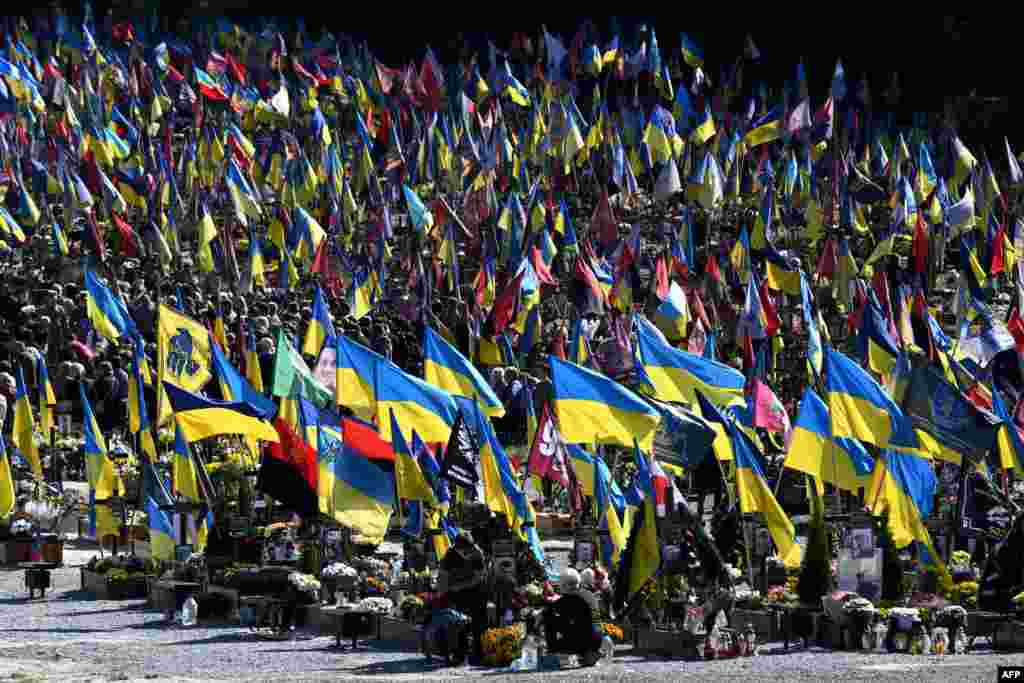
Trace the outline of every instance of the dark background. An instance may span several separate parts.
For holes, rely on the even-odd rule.
[[[717,83],[723,66],[728,67],[742,52],[748,32],[763,56],[756,68],[744,70],[746,89],[758,78],[775,87],[795,77],[796,63],[803,59],[814,106],[825,98],[837,57],[843,60],[850,94],[854,93],[861,78],[866,74],[875,110],[893,108],[905,122],[916,112],[942,112],[949,107],[957,111],[957,126],[963,138],[987,151],[994,158],[1002,158],[1003,135],[1008,136],[1016,151],[1024,145],[1024,135],[1018,143],[1011,115],[1010,93],[1020,58],[1020,28],[1002,12],[980,12],[967,16],[944,15],[917,4],[911,11],[894,2],[890,6],[825,3],[789,10],[784,4],[750,12],[737,3],[724,3],[705,11],[687,3],[685,10],[656,11],[643,15],[615,15],[621,34],[642,23],[656,30],[663,58],[678,51],[681,29],[705,49],[708,75]],[[536,36],[544,24],[567,45],[587,15],[553,8],[553,4],[484,2],[473,5],[436,3],[302,3],[300,12],[284,14],[281,3],[246,3],[239,0],[196,0],[172,5],[164,0],[159,11],[170,18],[225,15],[241,22],[275,14],[283,26],[301,17],[314,38],[322,28],[368,41],[374,56],[393,67],[421,58],[429,44],[443,63],[463,40],[485,52],[488,37],[502,50],[517,30]],[[611,15],[590,14],[606,42],[610,37]],[[902,96],[891,107],[883,98],[897,72]],[[98,17],[112,3],[94,3]]]

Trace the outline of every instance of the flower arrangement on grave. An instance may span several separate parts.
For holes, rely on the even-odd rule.
[[[315,598],[321,588],[321,583],[312,575],[299,572],[291,572],[288,576],[289,584],[297,591]]]
[[[364,590],[367,595],[385,595],[388,591],[388,587],[386,582],[374,576],[369,576],[365,579],[364,586]]]
[[[606,622],[601,624],[601,629],[603,634],[610,637],[614,642],[619,643],[623,642],[625,636],[622,628],[615,624]]]
[[[489,666],[506,667],[521,656],[522,644],[525,637],[525,629],[523,623],[519,623],[499,628],[491,628],[484,632],[481,643],[485,664]]]
[[[353,567],[347,564],[339,562],[335,562],[326,566],[321,573],[322,578],[329,578],[333,579],[346,578],[354,578],[358,576],[357,570]]]
[[[377,597],[365,597],[357,605],[357,611],[364,611],[379,614],[389,614],[393,608],[393,601],[387,598]]]

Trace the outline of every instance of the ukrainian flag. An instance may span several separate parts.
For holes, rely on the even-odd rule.
[[[386,467],[364,455],[367,450],[391,450],[391,446],[385,442],[371,429],[359,430],[359,435],[350,434],[349,423],[346,422],[344,440],[329,447],[336,448],[340,443],[341,453],[333,458],[333,518],[340,524],[352,528],[368,539],[383,539],[387,532],[392,510],[395,504],[395,476],[390,466]],[[321,442],[321,449],[327,444]]]
[[[269,421],[273,419],[276,413],[276,407],[273,402],[260,392],[255,389],[249,382],[230,362],[225,354],[218,345],[212,345],[213,367],[218,378],[222,397],[225,401],[229,401],[245,403],[253,409],[253,414]]]
[[[730,261],[737,276],[741,283],[746,284],[750,278],[751,268],[751,262],[750,258],[751,250],[749,233],[744,225],[741,229],[740,234],[730,253]]]
[[[1019,429],[1006,409],[997,389],[993,383],[990,390],[992,397],[993,412],[1000,422],[997,428],[996,444],[999,452],[1001,466],[1006,472],[1016,468],[1019,472],[1024,471],[1024,442]]]
[[[780,557],[787,568],[798,568],[802,561],[802,549],[796,542],[794,527],[777,501],[766,480],[754,447],[747,436],[739,430],[730,421],[726,425],[729,434],[735,458],[737,488],[739,495],[740,510],[745,514],[761,512]]]
[[[611,499],[611,489],[612,477],[602,457],[594,457],[594,487],[592,493],[597,510],[596,516],[602,529],[607,529],[611,547],[609,548],[602,544],[602,549],[607,551],[603,558],[607,566],[616,566],[620,559],[622,551],[625,547],[628,535],[627,530],[623,528],[620,510],[625,511],[624,498],[622,507],[618,510]]]
[[[744,405],[743,392],[746,380],[743,374],[728,366],[669,346],[660,340],[648,321],[638,318],[637,335],[640,359],[643,369],[655,391],[655,397],[663,400],[688,403],[692,406],[697,407],[696,390],[700,390],[719,405]]]
[[[433,490],[427,482],[416,459],[416,455],[411,451],[402,434],[394,410],[390,410],[391,441],[395,455],[395,470],[396,492],[398,497],[404,499],[412,501],[422,501],[432,506],[437,506],[438,502]],[[412,432],[414,444],[419,438],[414,427]]]
[[[85,393],[84,386],[80,385],[80,399],[82,403],[85,441],[84,450],[86,461],[87,474],[90,487],[101,501],[116,496],[123,496],[125,492],[123,482],[114,469],[113,464],[109,458],[106,443],[96,421],[89,401]]]
[[[857,440],[843,438],[831,438],[831,425],[827,406],[809,386],[803,397],[787,451],[784,466],[801,472],[848,491],[854,491],[863,486],[874,466],[874,459]]]
[[[5,518],[14,511],[16,499],[13,475],[5,444],[2,433],[0,433],[0,518]]]
[[[123,336],[127,335],[135,330],[135,326],[124,304],[94,275],[92,271],[87,269],[85,275],[85,281],[87,297],[87,310],[90,321],[97,331],[110,341],[116,341]]]
[[[264,387],[261,368],[258,354],[256,350],[256,341],[253,329],[250,327],[247,331],[245,354],[246,377],[253,389],[262,394],[264,393]]]
[[[703,116],[691,134],[691,140],[700,146],[705,143],[716,134],[716,130],[715,123],[710,110],[710,106],[706,106]]]
[[[676,282],[671,281],[668,296],[658,307],[654,315],[654,322],[661,331],[670,339],[682,339],[686,337],[687,328],[691,318],[686,294]]]
[[[377,414],[377,368],[381,365],[392,364],[388,359],[341,335],[336,335],[336,376],[335,393],[336,403],[350,409],[362,419],[374,422]]]
[[[216,401],[190,392],[165,381],[164,387],[175,416],[181,436],[189,443],[214,436],[229,434],[239,434],[274,443],[279,441],[278,433],[267,420],[273,417],[266,412],[266,406],[257,406],[243,400],[229,401]]]
[[[40,426],[44,440],[48,442],[55,423],[53,415],[53,408],[56,404],[55,394],[49,378],[44,356],[40,355],[37,358],[37,371],[39,387],[39,404]]]
[[[899,353],[899,349],[889,330],[889,325],[884,313],[873,292],[869,292],[868,300],[863,311],[862,322],[858,336],[858,345],[860,353],[865,357],[871,370],[881,375],[891,375],[894,371]]]
[[[649,449],[653,444],[655,432],[661,419],[659,413],[631,391],[601,374],[561,360],[554,356],[549,356],[555,408],[563,438],[568,443],[582,443],[626,445],[636,440]]]
[[[116,520],[110,507],[101,501],[98,505],[94,490],[90,489],[89,533],[96,541],[102,545],[102,539],[111,536],[116,536],[119,532],[120,522]]]
[[[830,347],[824,349],[824,365],[825,383],[833,436],[853,438],[884,448],[888,446],[903,419],[903,413],[876,381],[848,357]]]
[[[198,503],[201,499],[200,487],[196,470],[196,465],[187,441],[181,427],[181,422],[176,419],[175,428],[175,438],[174,455],[172,463],[172,480],[174,493],[189,501]]]
[[[54,256],[59,257],[69,256],[69,248],[66,236],[58,223],[55,220],[52,224],[52,230],[53,250]]]
[[[321,288],[317,286],[315,292],[311,319],[306,332],[302,352],[308,356],[317,357],[326,342],[335,337],[330,310],[327,305]]]
[[[423,476],[433,491],[438,501],[437,508],[447,513],[451,499],[450,489],[447,480],[441,477],[441,469],[433,452],[424,444],[414,431],[412,449]]]
[[[931,512],[934,496],[938,483],[931,463],[927,460],[909,454],[887,450],[883,457],[876,460],[872,479],[866,488],[865,505],[875,515],[886,515],[889,532],[896,549],[903,548],[913,542],[921,543],[942,573],[946,572],[923,521]]]
[[[702,67],[704,63],[704,50],[685,33],[680,33],[681,43],[681,50],[684,61],[690,66],[696,69]]]
[[[633,528],[625,551],[621,557],[621,564],[615,592],[615,603],[617,608],[633,600],[639,591],[659,572],[661,565],[661,548],[657,533],[656,496],[649,464],[638,444],[634,443],[634,455],[637,468],[637,478],[643,497],[639,518]]]
[[[781,117],[782,118],[781,106],[777,106],[752,124],[748,132],[744,135],[743,140],[745,147],[749,149],[781,138],[783,133]]]
[[[582,325],[583,321],[582,318],[577,318],[573,324],[570,337],[569,354],[568,360],[576,365],[585,366],[591,365],[590,361],[591,355],[588,341],[583,332]]]
[[[31,405],[23,375],[22,368],[18,366],[17,385],[15,400],[15,410],[12,428],[12,434],[16,445],[31,466],[34,474],[41,481],[43,477],[42,466],[38,445],[35,439],[35,424],[32,412]]]
[[[529,543],[534,554],[542,564],[544,556],[535,527],[531,526],[524,534],[523,523],[535,521],[532,508],[516,479],[507,456],[494,431],[493,426],[480,409],[478,401],[457,397],[456,401],[470,427],[470,431],[478,435],[479,459],[482,478],[483,498],[489,509],[496,514],[504,514],[510,527]]]
[[[152,495],[147,495],[145,506],[149,530],[150,553],[152,558],[157,560],[168,561],[174,558],[176,543],[172,522],[166,511],[160,509],[159,505]]]
[[[434,443],[447,442],[457,415],[456,405],[451,394],[403,371],[392,363],[377,363],[378,376],[376,382],[378,423],[381,428],[381,438],[392,440],[392,426],[397,423],[410,434],[414,429],[427,442]],[[393,411],[396,422],[388,418]]]
[[[475,398],[483,402],[485,412],[489,417],[498,418],[505,414],[504,407],[487,381],[474,366],[456,349],[431,328],[426,326],[424,338],[424,377],[427,382],[456,396]]]

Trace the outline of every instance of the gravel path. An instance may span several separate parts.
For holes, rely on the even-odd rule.
[[[65,550],[66,567],[53,572],[53,587],[45,599],[27,602],[22,571],[0,571],[0,681],[80,683],[87,681],[155,681],[159,683],[211,680],[266,682],[361,680],[448,680],[482,677],[489,681],[522,681],[527,674],[503,674],[487,668],[429,666],[417,653],[399,651],[376,644],[356,652],[339,652],[332,647],[334,638],[301,636],[295,641],[278,642],[257,639],[246,629],[231,625],[211,624],[188,628],[166,626],[161,613],[146,610],[143,601],[96,601],[80,591],[78,567],[97,551],[71,548]],[[593,669],[528,674],[530,678],[558,681],[752,680],[779,683],[792,680],[895,681],[995,681],[997,665],[1024,665],[1024,655],[1003,655],[981,650],[964,656],[916,657],[901,655],[867,655],[819,650],[782,654],[780,648],[769,644],[767,654],[757,658],[704,662],[689,662],[633,657],[624,651],[611,665]]]

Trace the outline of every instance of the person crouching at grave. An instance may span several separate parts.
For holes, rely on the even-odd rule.
[[[580,574],[574,569],[568,566],[562,573],[560,579],[560,590],[563,596],[546,608],[544,618],[544,626],[548,650],[553,654],[573,654],[581,657],[584,666],[593,666],[600,657],[603,645],[602,633],[598,625],[600,610],[598,600],[592,591],[582,587]]]
[[[463,530],[456,538],[454,543],[445,556],[439,568],[446,573],[448,582],[447,593],[453,608],[470,618],[473,638],[471,659],[477,661],[482,660],[482,636],[488,625],[487,613],[488,595],[486,588],[486,563],[484,554],[469,532]]]
[[[435,597],[430,604],[430,613],[422,633],[421,648],[428,661],[436,654],[444,658],[446,665],[460,665],[465,659],[472,647],[472,629],[469,617],[451,607],[447,572],[439,571]]]

